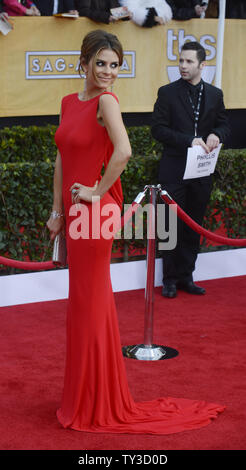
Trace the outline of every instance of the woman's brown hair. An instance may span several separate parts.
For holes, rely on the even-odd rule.
[[[110,49],[114,51],[117,55],[119,59],[119,65],[122,65],[123,59],[123,50],[122,46],[120,42],[116,36],[103,30],[95,30],[88,33],[84,38],[82,43],[79,67],[79,72],[83,71],[83,66],[82,62],[88,64],[92,58],[97,56],[100,51],[104,49]]]

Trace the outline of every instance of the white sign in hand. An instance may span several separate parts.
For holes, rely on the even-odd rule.
[[[183,179],[188,179],[197,178],[201,177],[208,176],[213,173],[214,173],[217,162],[218,157],[222,144],[218,144],[220,145],[209,153],[208,153],[199,145],[188,148],[186,166]]]

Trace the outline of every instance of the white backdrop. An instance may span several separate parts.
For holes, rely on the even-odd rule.
[[[68,269],[62,269],[60,270],[21,274],[5,276],[0,276],[0,307],[5,306],[62,299],[67,298],[68,292]],[[200,281],[228,277],[246,275],[246,248],[221,251],[199,254],[194,275],[194,281]],[[132,290],[145,288],[146,278],[146,260],[141,261],[136,261],[111,264],[111,275],[113,291],[115,292]],[[156,259],[155,286],[162,286],[162,259]]]

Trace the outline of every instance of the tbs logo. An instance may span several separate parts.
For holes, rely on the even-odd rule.
[[[196,37],[192,35],[185,35],[185,31],[182,29],[178,31],[178,34],[174,34],[174,30],[170,28],[167,32],[167,57],[170,62],[178,62],[179,58],[179,54],[181,50],[182,45],[187,41],[197,41]],[[212,35],[206,34],[201,36],[199,41],[201,45],[205,48],[206,52],[206,62],[213,60],[216,56],[216,47],[212,44],[216,44],[216,38]],[[215,76],[216,66],[214,65],[206,65],[202,71],[202,76],[203,80],[209,83],[213,82]],[[167,72],[169,81],[172,82],[180,78],[179,67],[178,65],[167,65]]]

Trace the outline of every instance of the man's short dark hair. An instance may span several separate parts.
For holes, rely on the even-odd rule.
[[[197,58],[199,62],[200,63],[206,60],[206,52],[204,48],[199,42],[195,41],[191,41],[184,43],[183,47],[182,45],[181,51],[184,50],[195,50],[197,53]]]

